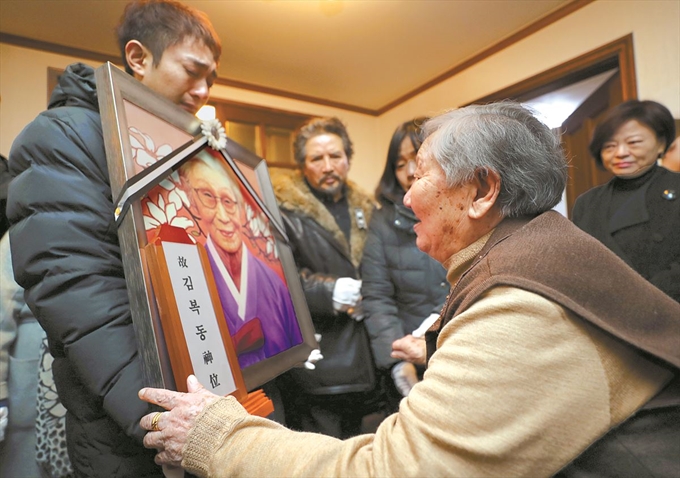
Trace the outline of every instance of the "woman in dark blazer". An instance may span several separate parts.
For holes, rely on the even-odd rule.
[[[573,220],[576,225],[601,241],[640,274],[671,297],[680,303],[680,175],[657,165],[657,159],[662,157],[675,138],[674,120],[668,109],[656,102],[632,100],[615,107],[595,129],[589,148],[598,166],[611,172],[616,176],[607,183],[587,191],[576,200],[573,212]]]

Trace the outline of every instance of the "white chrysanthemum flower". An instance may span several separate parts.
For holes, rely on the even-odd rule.
[[[217,150],[225,148],[227,143],[227,136],[223,125],[218,119],[214,118],[214,119],[202,121],[201,126],[202,134],[207,138],[209,147]]]

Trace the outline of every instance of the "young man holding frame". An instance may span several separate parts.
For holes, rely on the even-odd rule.
[[[113,206],[93,69],[79,63],[68,66],[52,95],[48,109],[27,126],[14,142],[10,155],[10,169],[15,178],[10,188],[8,214],[13,225],[10,231],[16,280],[26,289],[27,303],[47,333],[54,362],[54,376],[61,399],[67,410],[67,444],[77,476],[161,476],[161,469],[154,464],[153,454],[142,447],[143,431],[137,422],[150,408],[137,398],[137,391],[143,386],[142,359],[137,349],[113,212]],[[116,31],[126,71],[142,83],[192,114],[207,102],[221,52],[220,41],[205,14],[172,0],[142,0],[128,4]]]

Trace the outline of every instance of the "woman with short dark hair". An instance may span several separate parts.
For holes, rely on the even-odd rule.
[[[607,183],[590,190],[577,199],[573,211],[573,220],[576,225],[598,239],[649,281],[680,303],[680,175],[657,165],[657,160],[663,156],[676,137],[674,120],[669,110],[658,102],[632,100],[616,106],[595,129],[589,148],[598,166],[611,172],[615,177]]]

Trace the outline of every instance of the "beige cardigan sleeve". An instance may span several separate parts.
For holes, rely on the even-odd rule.
[[[572,316],[559,306],[535,294],[518,289],[501,287],[494,289],[444,328],[423,380],[402,400],[399,412],[387,418],[374,435],[363,435],[344,441],[316,434],[294,432],[268,420],[248,415],[233,398],[220,399],[200,416],[186,443],[183,466],[199,476],[301,477],[476,476],[551,476],[616,423],[632,413],[659,389],[668,375]]]

